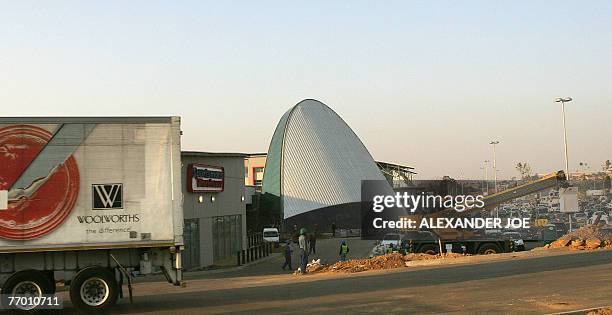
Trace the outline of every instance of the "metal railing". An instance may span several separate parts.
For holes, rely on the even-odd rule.
[[[248,245],[249,248],[255,246],[259,245],[264,243],[263,238],[263,234],[261,233],[252,233],[254,234],[247,235],[247,239]]]
[[[272,243],[262,243],[264,242],[258,244],[239,251],[237,251],[237,264],[238,266],[246,264],[257,260],[270,255],[272,248]]]

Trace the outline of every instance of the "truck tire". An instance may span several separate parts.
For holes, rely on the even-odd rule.
[[[422,246],[421,247],[419,250],[420,253],[430,254],[431,255],[435,255],[436,253],[435,246],[432,244],[426,244]]]
[[[482,245],[481,245],[478,251],[478,254],[484,255],[501,253],[501,249],[496,244],[490,243],[486,243]]]
[[[14,295],[24,295],[41,296],[44,294],[53,294],[55,291],[55,284],[51,278],[46,274],[37,270],[23,270],[12,275],[4,284],[2,288],[2,303],[6,308],[9,304],[9,296]],[[27,311],[34,311],[36,307],[19,307],[18,310]]]
[[[115,304],[118,298],[119,288],[113,272],[109,269],[100,267],[89,267],[78,272],[76,276],[72,279],[70,287],[70,298],[73,305],[80,310],[87,312],[96,312],[103,311]]]

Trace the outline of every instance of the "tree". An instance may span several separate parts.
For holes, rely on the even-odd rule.
[[[521,175],[521,177],[523,180],[528,179],[531,177],[531,172],[532,172],[531,168],[529,164],[525,162],[520,162],[516,164],[516,169]]]

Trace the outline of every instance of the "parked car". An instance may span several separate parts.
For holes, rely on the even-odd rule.
[[[587,214],[583,212],[578,212],[574,214],[574,219],[578,222],[585,222],[588,218]]]
[[[381,245],[387,246],[387,247],[392,245],[398,247],[401,245],[401,241],[402,237],[400,234],[394,233],[387,233],[383,238],[381,242]]]
[[[382,255],[386,253],[387,248],[392,247],[399,248],[401,245],[402,235],[395,233],[389,233],[384,235],[382,240],[378,243],[376,243],[369,256],[372,257]]]
[[[280,237],[279,232],[277,228],[264,228],[263,231],[263,240],[266,242],[278,243],[280,241]]]

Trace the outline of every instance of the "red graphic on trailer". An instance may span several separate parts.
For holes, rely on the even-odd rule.
[[[57,166],[54,170],[36,190],[32,190],[28,195],[21,195],[17,198],[9,198],[8,209],[0,211],[0,237],[13,240],[27,240],[37,238],[47,234],[59,227],[66,219],[75,205],[79,191],[79,170],[74,156],[70,155],[63,163]],[[0,190],[9,190],[51,139],[52,135],[49,131],[32,125],[13,125],[0,129]]]

